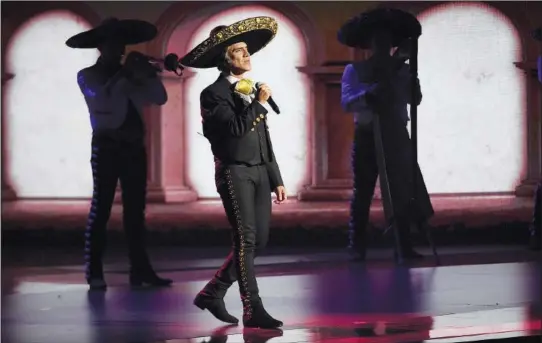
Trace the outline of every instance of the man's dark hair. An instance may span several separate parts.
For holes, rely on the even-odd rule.
[[[229,71],[230,65],[227,54],[227,47],[217,58],[216,65],[217,63],[217,69],[221,72],[225,72]],[[211,30],[210,35],[211,36],[213,36],[220,31],[228,27],[225,25],[219,25]]]

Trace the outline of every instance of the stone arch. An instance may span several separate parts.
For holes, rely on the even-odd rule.
[[[514,62],[523,57],[520,35],[510,20],[495,8],[483,3],[451,3],[433,7],[417,14],[424,30],[419,45],[419,75],[425,98],[419,109],[419,162],[424,171],[424,176],[429,191],[434,194],[467,193],[513,193],[521,181],[524,163],[525,82],[523,73],[514,67]]]
[[[525,134],[523,139],[524,149],[524,159],[520,179],[515,191],[516,196],[531,196],[539,180],[542,170],[542,147],[541,143],[542,131],[542,109],[540,100],[542,96],[536,78],[531,77],[529,68],[522,68],[525,75],[522,85],[524,92],[524,117],[523,126]],[[422,15],[442,6],[456,6],[460,4],[466,6],[483,6],[501,17],[504,21],[508,21],[517,34],[518,41],[521,54],[515,64],[519,66],[535,65],[537,56],[539,52],[537,43],[531,36],[532,28],[525,9],[519,3],[509,2],[473,2],[461,3],[435,1],[406,3],[397,1],[393,1],[382,5],[406,10],[416,15]],[[422,38],[425,31],[422,27]]]
[[[170,97],[170,101],[160,109],[153,109],[162,114],[149,116],[153,122],[153,127],[151,141],[151,159],[153,159],[156,190],[162,194],[169,193],[171,201],[191,201],[196,199],[195,192],[187,186],[186,163],[185,155],[187,143],[186,137],[179,137],[179,132],[186,132],[185,119],[187,115],[184,110],[179,110],[188,100],[186,90],[187,80],[195,74],[187,69],[185,75],[181,80],[166,75],[165,81]],[[173,4],[156,23],[159,29],[159,37],[148,45],[149,53],[159,55],[171,52],[175,52],[180,56],[189,51],[190,38],[200,26],[212,15],[236,7],[250,5],[243,2],[228,2],[222,3],[214,2],[194,3]],[[263,6],[284,16],[298,28],[305,43],[307,65],[320,65],[324,59],[322,40],[315,25],[303,11],[293,4],[284,2],[271,2],[256,6]],[[310,97],[307,113],[312,113],[313,101]],[[310,163],[307,157],[306,168],[306,175],[310,173]],[[307,128],[313,123],[309,115],[308,122]],[[170,113],[176,112],[174,119]],[[311,146],[309,137],[307,147]],[[178,154],[172,159],[173,153]],[[178,44],[169,44],[174,41]],[[312,153],[309,148],[307,153]]]
[[[88,171],[88,145],[85,138],[90,138],[90,129],[86,107],[75,85],[75,75],[78,70],[94,62],[97,55],[92,51],[75,51],[65,46],[64,42],[70,35],[93,26],[87,18],[96,23],[98,18],[90,14],[78,15],[83,10],[71,11],[71,5],[66,8],[51,6],[37,7],[43,11],[35,9],[17,17],[12,17],[8,29],[10,35],[2,61],[9,78],[3,78],[3,92],[4,98],[2,115],[3,127],[7,128],[3,135],[3,167],[3,190],[12,191],[12,197],[16,195],[23,198],[89,198],[92,190],[92,176],[84,171]],[[40,52],[37,59],[32,53],[32,49]],[[66,36],[58,36],[59,32]],[[38,34],[42,37],[36,40]]]
[[[6,99],[5,94],[7,88],[9,88],[10,82],[15,79],[17,75],[10,71],[6,67],[7,56],[8,48],[19,31],[31,20],[42,13],[52,11],[68,11],[82,18],[92,26],[99,23],[100,17],[86,4],[79,2],[35,2],[30,6],[22,6],[16,2],[8,2],[2,5],[2,37],[1,41],[2,53],[1,57],[2,75],[2,97]],[[6,137],[8,136],[7,129],[9,122],[6,115],[6,101],[2,101],[1,125],[2,153],[2,201],[16,200],[17,196],[12,186],[8,176],[10,150]]]

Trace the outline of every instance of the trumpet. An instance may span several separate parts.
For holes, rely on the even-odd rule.
[[[178,76],[182,76],[184,68],[180,63],[180,58],[175,53],[171,53],[167,55],[162,59],[150,56],[144,55],[148,62],[156,69],[160,72],[165,71],[163,70],[173,72]]]

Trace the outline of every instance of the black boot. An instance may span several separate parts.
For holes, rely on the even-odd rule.
[[[425,257],[413,249],[410,235],[410,231],[411,225],[409,221],[406,220],[398,222],[399,237],[401,248],[401,254],[402,258],[408,260],[413,260],[422,259]],[[397,250],[395,250],[394,255],[396,259],[398,254]]]
[[[193,304],[202,310],[208,310],[215,318],[219,320],[227,323],[236,324],[239,322],[238,318],[231,315],[226,309],[225,304],[223,298],[216,298],[206,294],[200,292],[194,300]]]
[[[151,286],[152,287],[166,287],[170,286],[173,282],[173,280],[159,277],[151,266],[146,253],[141,252],[137,257],[130,256],[131,263],[130,276],[129,275],[130,285],[133,287]]]
[[[270,329],[275,329],[283,326],[283,322],[273,318],[264,308],[262,303],[260,301],[256,303],[252,303],[249,305],[244,307],[243,314],[243,323],[245,327],[255,328]]]
[[[349,241],[349,244],[347,248],[354,261],[364,262],[366,259],[366,242],[359,239],[359,236],[353,237],[352,238],[352,234]]]
[[[103,269],[103,265],[100,259],[99,260],[96,256],[92,256],[88,254],[84,257],[87,259],[85,275],[86,276],[86,280],[90,290],[106,290],[107,285],[104,279]]]
[[[217,319],[224,322],[238,325],[239,319],[233,316],[227,311],[223,300],[228,290],[236,279],[235,272],[235,268],[233,264],[233,252],[230,252],[222,266],[217,271],[214,276],[198,294],[194,300],[193,304],[202,310],[207,310]]]
[[[152,287],[166,287],[170,286],[173,282],[173,280],[166,278],[161,278],[152,270],[149,271],[141,272],[130,272],[130,285],[133,287],[151,286]]]
[[[89,284],[89,289],[92,290],[105,290],[107,289],[107,285],[103,277],[99,278],[88,278],[87,281],[88,286]]]

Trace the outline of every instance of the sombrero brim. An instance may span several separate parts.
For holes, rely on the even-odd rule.
[[[410,38],[418,38],[421,34],[421,25],[415,16],[407,12],[395,9],[378,8],[364,13],[347,21],[340,29],[338,33],[338,39],[340,43],[350,47],[366,49],[371,47],[371,41],[375,32],[381,29],[386,29],[390,31],[392,35],[392,43],[395,48],[404,40]]]
[[[223,54],[227,46],[240,42],[246,43],[248,51],[252,55],[264,48],[275,36],[277,32],[278,25],[275,19],[268,17],[254,17],[237,22],[219,31],[198,45],[180,60],[181,64],[188,67],[197,68],[212,68],[217,66],[219,61],[219,57]]]
[[[157,34],[157,28],[152,24],[145,21],[137,20],[120,20],[112,23],[101,25],[95,28],[78,34],[73,36],[66,41],[66,45],[72,48],[87,49],[96,48],[107,39],[113,38],[127,45],[139,44],[154,39]]]

